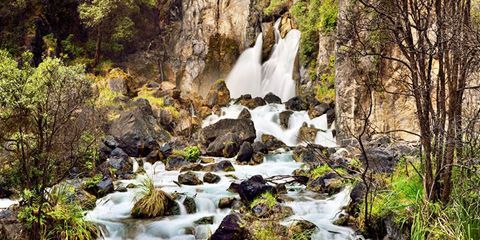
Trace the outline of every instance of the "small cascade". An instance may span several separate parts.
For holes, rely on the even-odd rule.
[[[258,35],[255,46],[244,51],[237,61],[234,67],[227,77],[226,83],[232,98],[237,98],[244,94],[250,94],[254,97],[262,97],[271,92],[280,97],[282,101],[286,101],[295,96],[296,85],[293,76],[294,64],[298,49],[301,32],[295,29],[289,31],[285,38],[281,38],[279,29],[280,25],[280,19],[278,19],[274,25],[275,37],[276,42],[270,57],[263,65],[261,64],[262,42],[262,34]]]

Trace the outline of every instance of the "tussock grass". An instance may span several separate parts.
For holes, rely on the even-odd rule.
[[[141,189],[142,197],[135,203],[133,209],[132,207],[131,215],[136,218],[150,218],[154,217],[163,216],[168,208],[169,202],[171,198],[168,194],[163,191],[159,189],[155,188],[152,178],[146,178],[140,185]]]

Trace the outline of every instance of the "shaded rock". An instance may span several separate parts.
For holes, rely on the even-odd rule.
[[[197,211],[196,204],[194,198],[188,196],[187,195],[183,201],[183,204],[185,207],[187,213],[189,214],[196,213]]]
[[[122,70],[118,68],[114,68],[107,74],[106,79],[109,88],[112,92],[116,92],[124,95],[128,95],[129,92],[128,81],[131,80],[131,76],[130,76]]]
[[[366,149],[366,153],[369,163],[370,169],[376,172],[388,173],[392,173],[394,170],[398,159],[396,155],[393,151],[389,150],[379,147],[375,148],[370,148]],[[360,161],[365,165],[365,158],[362,153],[359,157]]]
[[[110,177],[104,177],[101,181],[96,184],[92,186],[88,186],[85,190],[90,193],[99,198],[103,197],[110,193],[114,192],[114,188],[113,181]]]
[[[182,167],[183,167],[190,164],[190,162],[186,160],[185,159],[183,156],[171,155],[167,160],[166,165],[166,169],[167,171],[178,170]]]
[[[227,106],[230,101],[230,93],[225,83],[225,81],[221,80],[217,80],[212,86],[205,99],[204,105],[205,105],[211,108],[215,106]]]
[[[270,151],[273,151],[280,148],[284,148],[288,146],[287,145],[275,137],[271,135],[264,134],[261,138],[263,143],[268,147],[266,148]]]
[[[204,183],[197,177],[197,175],[193,172],[190,171],[179,175],[178,177],[178,181],[180,184],[189,185],[199,185]]]
[[[342,189],[344,185],[343,182],[336,173],[332,172],[330,172],[313,180],[309,181],[307,185],[307,189],[308,189],[315,192],[327,193],[330,195],[338,193]]]
[[[121,187],[116,188],[115,191],[118,192],[126,192],[129,190],[125,187],[119,186]]]
[[[210,143],[207,149],[206,154],[210,156],[223,157],[227,157],[229,158],[235,156],[238,152],[240,145],[241,140],[237,136],[235,133],[227,133],[226,135],[217,137],[212,143]]]
[[[202,129],[201,134],[204,141],[208,144],[214,141],[217,137],[226,135],[228,133],[233,133],[240,139],[240,143],[245,141],[252,142],[256,137],[256,132],[253,121],[246,119],[223,119],[215,123]]]
[[[211,240],[243,240],[250,239],[248,230],[243,227],[242,221],[239,215],[237,214],[230,214],[225,217],[222,221],[220,225],[213,235],[211,236]]]
[[[238,117],[238,119],[251,119],[251,114],[249,110],[245,108],[246,109],[243,109],[240,113]]]
[[[264,99],[260,97],[254,97],[256,98],[246,99],[239,99],[237,102],[246,107],[250,109],[254,109],[257,107],[266,105],[266,103]]]
[[[11,240],[20,240],[29,239],[29,232],[27,228],[18,218],[19,208],[15,206],[9,208],[4,210],[0,210],[0,239]]]
[[[118,148],[116,148],[111,152],[110,157],[107,161],[101,164],[100,167],[101,170],[104,175],[109,175],[113,173],[116,176],[122,178],[129,178],[132,173],[133,175],[133,166],[128,156],[122,149]]]
[[[327,116],[327,124],[329,128],[331,125],[335,120],[335,111],[334,109],[330,109],[326,112]]]
[[[208,172],[206,173],[205,173],[203,177],[203,181],[207,183],[217,183],[219,182],[221,178],[218,175]]]
[[[244,142],[241,146],[236,159],[239,162],[248,162],[252,159],[254,151],[253,148],[249,142]]]
[[[321,103],[318,105],[314,106],[314,107],[309,109],[308,113],[310,118],[315,118],[320,116],[326,113],[330,109],[330,105],[326,103]]]
[[[214,163],[214,159],[209,157],[204,157],[200,158],[201,163],[208,164],[210,163]]]
[[[268,153],[268,149],[266,145],[263,142],[257,141],[252,144],[252,149],[253,147],[254,152],[259,153],[269,154]]]
[[[272,22],[263,22],[261,26],[263,38],[262,51],[262,63],[268,60],[271,55],[272,50],[275,43],[274,23]],[[268,102],[266,98],[265,100]]]
[[[266,218],[270,216],[270,210],[268,205],[264,203],[259,203],[255,205],[254,205],[252,209],[252,211],[256,217],[262,218]]]
[[[214,216],[206,216],[208,217],[204,217],[199,219],[193,222],[197,225],[202,225],[213,224],[214,218]]]
[[[257,152],[258,153],[254,153],[252,158],[249,162],[250,165],[254,165],[263,163],[265,155],[263,153]]]
[[[303,111],[308,110],[308,104],[301,98],[297,96],[296,96],[285,102],[285,105],[286,109],[296,111]]]
[[[310,126],[308,126],[305,122],[300,129],[299,132],[297,141],[300,142],[314,143],[316,138],[317,133],[319,130],[314,127]]]
[[[204,166],[204,171],[209,171],[218,172],[222,171],[226,172],[235,171],[235,169],[231,162],[227,160],[222,160],[222,161]]]
[[[235,197],[224,197],[219,200],[218,207],[221,209],[227,208],[231,208],[233,204],[234,201],[236,200]]]
[[[170,144],[168,143],[166,143],[162,145],[159,149],[159,150],[165,158],[166,157],[167,157],[171,155],[173,150]]]
[[[198,115],[201,119],[205,119],[207,117],[212,114],[212,109],[206,106],[201,106],[203,107],[200,107],[198,111]]]
[[[186,165],[180,168],[180,172],[195,171],[201,171],[203,170],[203,166],[201,164],[197,163],[193,163]]]
[[[133,109],[121,112],[120,116],[114,120],[110,128],[109,132],[115,139],[118,143],[118,147],[124,150],[129,156],[136,157],[143,157],[159,146],[158,142],[166,141],[170,139],[170,135],[159,125],[154,117],[150,104],[145,99],[140,99],[135,102]]]
[[[164,159],[164,157],[160,150],[155,150],[151,152],[146,156],[145,160],[150,163],[153,164],[158,161],[160,161]]]
[[[293,113],[293,111],[292,111],[286,110],[288,111],[284,111],[279,114],[280,124],[284,129],[288,129],[289,127],[289,121],[290,117]]]
[[[261,195],[266,192],[276,193],[276,189],[272,186],[266,183],[266,182],[261,175],[256,175],[242,182],[241,182],[238,189],[238,193],[243,203],[249,203],[253,201],[253,200]]]
[[[273,103],[280,104],[282,103],[281,98],[277,96],[271,92],[267,93],[269,94],[266,94],[264,98],[265,102],[269,103]]]
[[[113,149],[117,148],[118,144],[118,143],[113,136],[107,135],[104,140],[103,143],[108,147],[112,149]]]
[[[322,164],[326,161],[328,161],[328,159],[326,155],[325,157],[326,148],[320,145],[311,145],[311,147],[297,146],[293,151],[293,157],[295,161],[304,163],[313,168]]]
[[[288,229],[289,233],[290,237],[291,236],[302,233],[305,234],[307,233],[308,234],[307,238],[309,239],[314,232],[313,229],[314,231],[317,227],[316,225],[306,220],[294,220],[290,225]]]

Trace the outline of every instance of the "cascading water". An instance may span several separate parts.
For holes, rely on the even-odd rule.
[[[262,97],[267,93],[271,92],[280,97],[282,101],[286,101],[295,96],[296,84],[292,77],[293,76],[294,64],[298,49],[300,38],[300,31],[293,29],[289,31],[285,38],[281,38],[279,29],[280,23],[280,19],[274,24],[275,38],[276,42],[269,60],[262,65],[261,63],[262,43],[262,34],[259,35],[254,46],[248,49],[242,53],[234,67],[228,76],[226,82],[232,98],[237,98],[244,94],[250,94],[255,97]]]

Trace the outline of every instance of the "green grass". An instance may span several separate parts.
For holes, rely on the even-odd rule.
[[[265,204],[270,208],[271,208],[277,204],[277,201],[275,197],[272,193],[268,192],[265,192],[259,197],[255,199],[254,200],[250,205],[251,210],[252,208],[258,204]]]
[[[279,8],[280,7],[281,7],[288,2],[290,1],[288,0],[271,0],[269,5],[264,9],[264,13],[265,15],[269,15]]]
[[[196,161],[200,158],[201,152],[199,148],[200,147],[194,146],[186,146],[183,151],[185,154],[185,158],[190,161]]]
[[[310,171],[310,178],[315,179],[324,175],[331,172],[334,172],[328,165],[324,164],[319,166]],[[341,168],[335,168],[335,171],[339,173],[341,175],[346,175],[347,173],[347,171],[345,169]]]
[[[150,218],[154,217],[163,216],[168,206],[169,198],[168,194],[159,189],[155,188],[152,178],[146,177],[140,186],[142,190],[140,199],[135,203],[131,211],[131,216],[138,218]]]

